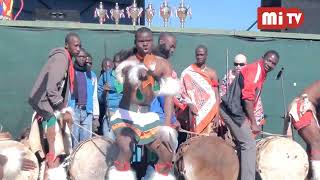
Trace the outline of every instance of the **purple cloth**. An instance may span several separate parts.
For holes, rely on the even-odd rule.
[[[87,84],[85,72],[76,71],[77,91],[78,92],[77,94],[76,101],[77,105],[86,105],[87,103]]]

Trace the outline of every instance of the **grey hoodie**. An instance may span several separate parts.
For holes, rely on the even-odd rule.
[[[44,65],[35,82],[29,97],[29,103],[35,111],[41,115],[44,119],[48,119],[53,116],[54,111],[63,109],[66,105],[67,97],[69,91],[68,70],[68,64],[69,66],[67,52],[64,47],[58,48],[52,50],[49,54],[49,58],[46,64]]]

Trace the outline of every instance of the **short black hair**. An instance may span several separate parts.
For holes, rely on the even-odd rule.
[[[121,61],[125,60],[131,56],[135,54],[133,48],[129,48],[131,49],[123,49],[116,53],[113,58],[113,61],[115,61],[116,57],[119,57],[120,62],[123,62]]]
[[[204,45],[201,44],[197,46],[195,50],[195,52],[199,49],[204,49],[207,55],[208,52],[207,47]]]
[[[76,37],[76,38],[80,39],[79,35],[77,33],[73,32],[70,32],[66,35],[65,40],[65,44],[69,43],[72,37]]]
[[[273,50],[269,50],[266,52],[265,53],[263,56],[264,59],[268,54],[272,54],[275,55],[279,60],[280,58],[279,53],[277,51]]]
[[[160,43],[160,40],[166,37],[171,37],[176,38],[172,33],[168,32],[161,32],[159,36],[158,43]]]
[[[145,27],[142,27],[138,29],[135,34],[135,41],[137,39],[137,35],[143,33],[143,32],[147,32],[152,34],[152,32],[149,28]]]

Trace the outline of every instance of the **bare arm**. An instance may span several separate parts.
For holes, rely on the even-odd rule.
[[[213,89],[215,93],[216,101],[219,105],[220,103],[219,104],[220,100],[220,96],[218,87],[218,79],[219,81],[217,74],[215,70],[212,70],[211,77],[213,81],[217,83],[217,84],[215,84],[213,85]]]
[[[158,66],[160,71],[157,71],[153,72],[157,75],[161,75],[158,77],[163,78],[167,78],[172,76],[172,68],[170,64],[165,60],[161,59],[157,61],[160,62],[156,65]],[[165,102],[164,103],[165,121],[165,125],[170,126],[171,124],[171,120],[173,112],[173,96],[165,96],[164,98]]]

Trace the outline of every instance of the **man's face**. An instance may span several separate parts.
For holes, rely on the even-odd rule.
[[[71,55],[75,57],[79,54],[81,46],[81,42],[79,38],[74,36],[72,37],[71,37],[69,42],[66,44],[66,48],[70,53]]]
[[[144,56],[147,54],[150,54],[152,50],[153,40],[152,34],[149,32],[140,32],[142,33],[138,33],[136,37],[136,45],[137,51],[139,55]]]
[[[90,56],[87,56],[85,63],[85,65],[90,68],[91,68],[93,64],[92,59]]]
[[[86,65],[87,57],[87,56],[84,51],[81,51],[80,49],[80,51],[76,57],[76,60],[77,64],[81,66],[82,67]]]
[[[207,57],[207,51],[206,53],[205,49],[201,48],[198,48],[196,51],[196,62],[198,65],[202,65],[205,64]]]
[[[279,60],[275,54],[270,53],[268,54],[263,58],[264,60],[264,69],[267,71],[265,72],[269,72],[271,71],[275,68],[278,63]]]
[[[165,45],[165,49],[168,53],[169,51],[169,57],[172,56],[175,51],[176,47],[176,38],[175,38],[171,36],[168,36],[166,37],[162,40],[160,40],[160,43]]]
[[[238,58],[236,57],[234,61],[234,68],[237,73],[241,71],[241,70],[247,63],[246,59],[244,58]]]

